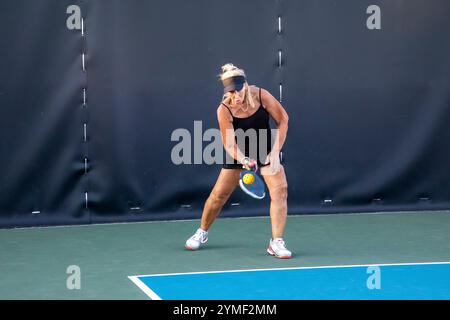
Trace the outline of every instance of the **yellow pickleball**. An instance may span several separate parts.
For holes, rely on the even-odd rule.
[[[252,184],[255,180],[253,174],[250,174],[248,173],[243,176],[243,182],[246,184]]]

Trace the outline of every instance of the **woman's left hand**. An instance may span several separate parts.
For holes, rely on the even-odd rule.
[[[281,168],[280,158],[280,154],[279,151],[272,150],[268,155],[266,159],[265,164],[270,163],[270,172],[273,174],[275,174],[279,172]]]

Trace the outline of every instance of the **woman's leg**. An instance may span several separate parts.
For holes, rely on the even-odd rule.
[[[270,166],[265,166],[261,168],[261,173],[264,179],[269,190],[271,200],[270,207],[270,213],[272,228],[272,238],[274,239],[283,237],[287,216],[287,205],[288,187],[287,180],[285,174],[284,168],[281,164],[281,169],[275,174],[270,174]]]
[[[219,214],[223,206],[226,202],[239,183],[240,175],[240,169],[224,169],[222,168],[217,180],[208,198],[205,203],[203,210],[200,226],[202,230],[207,231],[211,226]]]
[[[292,253],[286,249],[285,243],[283,239],[287,216],[287,182],[283,166],[281,168],[277,173],[271,174],[269,166],[261,168],[261,173],[263,176],[270,193],[271,200],[270,209],[270,213],[272,228],[272,238],[269,243],[269,246],[266,251],[271,255],[283,259],[289,259],[292,257]]]

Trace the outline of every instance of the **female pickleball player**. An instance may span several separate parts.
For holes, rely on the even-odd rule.
[[[287,249],[283,237],[287,216],[287,182],[280,155],[288,130],[288,114],[279,102],[269,92],[264,89],[249,85],[246,80],[245,72],[232,64],[227,64],[222,67],[220,78],[224,87],[224,95],[217,111],[217,115],[223,143],[225,150],[233,159],[233,163],[224,163],[218,178],[204,206],[201,221],[200,228],[186,242],[185,247],[189,250],[197,250],[208,241],[208,231],[228,199],[239,183],[240,173],[243,168],[250,169],[257,165],[269,191],[270,197],[270,214],[272,230],[272,234],[267,251],[272,256],[285,259],[291,258],[291,252]],[[266,155],[260,160],[259,155],[259,141],[261,137],[258,136],[257,159],[249,159],[249,140],[245,141],[244,153],[236,142],[234,133],[230,137],[229,132],[233,133],[238,130],[255,129],[257,134],[264,132],[268,133]],[[277,124],[277,138],[272,147],[269,121],[271,116]]]

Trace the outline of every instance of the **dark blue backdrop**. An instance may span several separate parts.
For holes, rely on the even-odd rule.
[[[446,174],[450,169],[450,87],[450,2],[443,0],[378,1],[352,0],[339,1],[291,0],[252,1],[171,0],[145,1],[94,0],[90,1],[21,0],[0,2],[0,27],[3,43],[0,50],[0,162],[3,172],[0,178],[0,223],[2,227],[162,219],[198,218],[220,170],[220,165],[174,165],[170,159],[172,147],[171,134],[178,127],[194,132],[194,121],[202,121],[203,129],[217,128],[216,109],[222,93],[217,77],[222,64],[231,62],[245,69],[251,84],[264,87],[279,99],[282,84],[282,103],[290,117],[288,137],[284,148],[289,189],[289,214],[333,212],[440,209],[450,209],[450,182]],[[237,190],[224,208],[222,216],[268,215],[269,198],[259,202]],[[70,4],[79,6],[83,20],[83,32],[66,28]],[[368,30],[366,8],[374,4],[381,8],[381,30]]]

